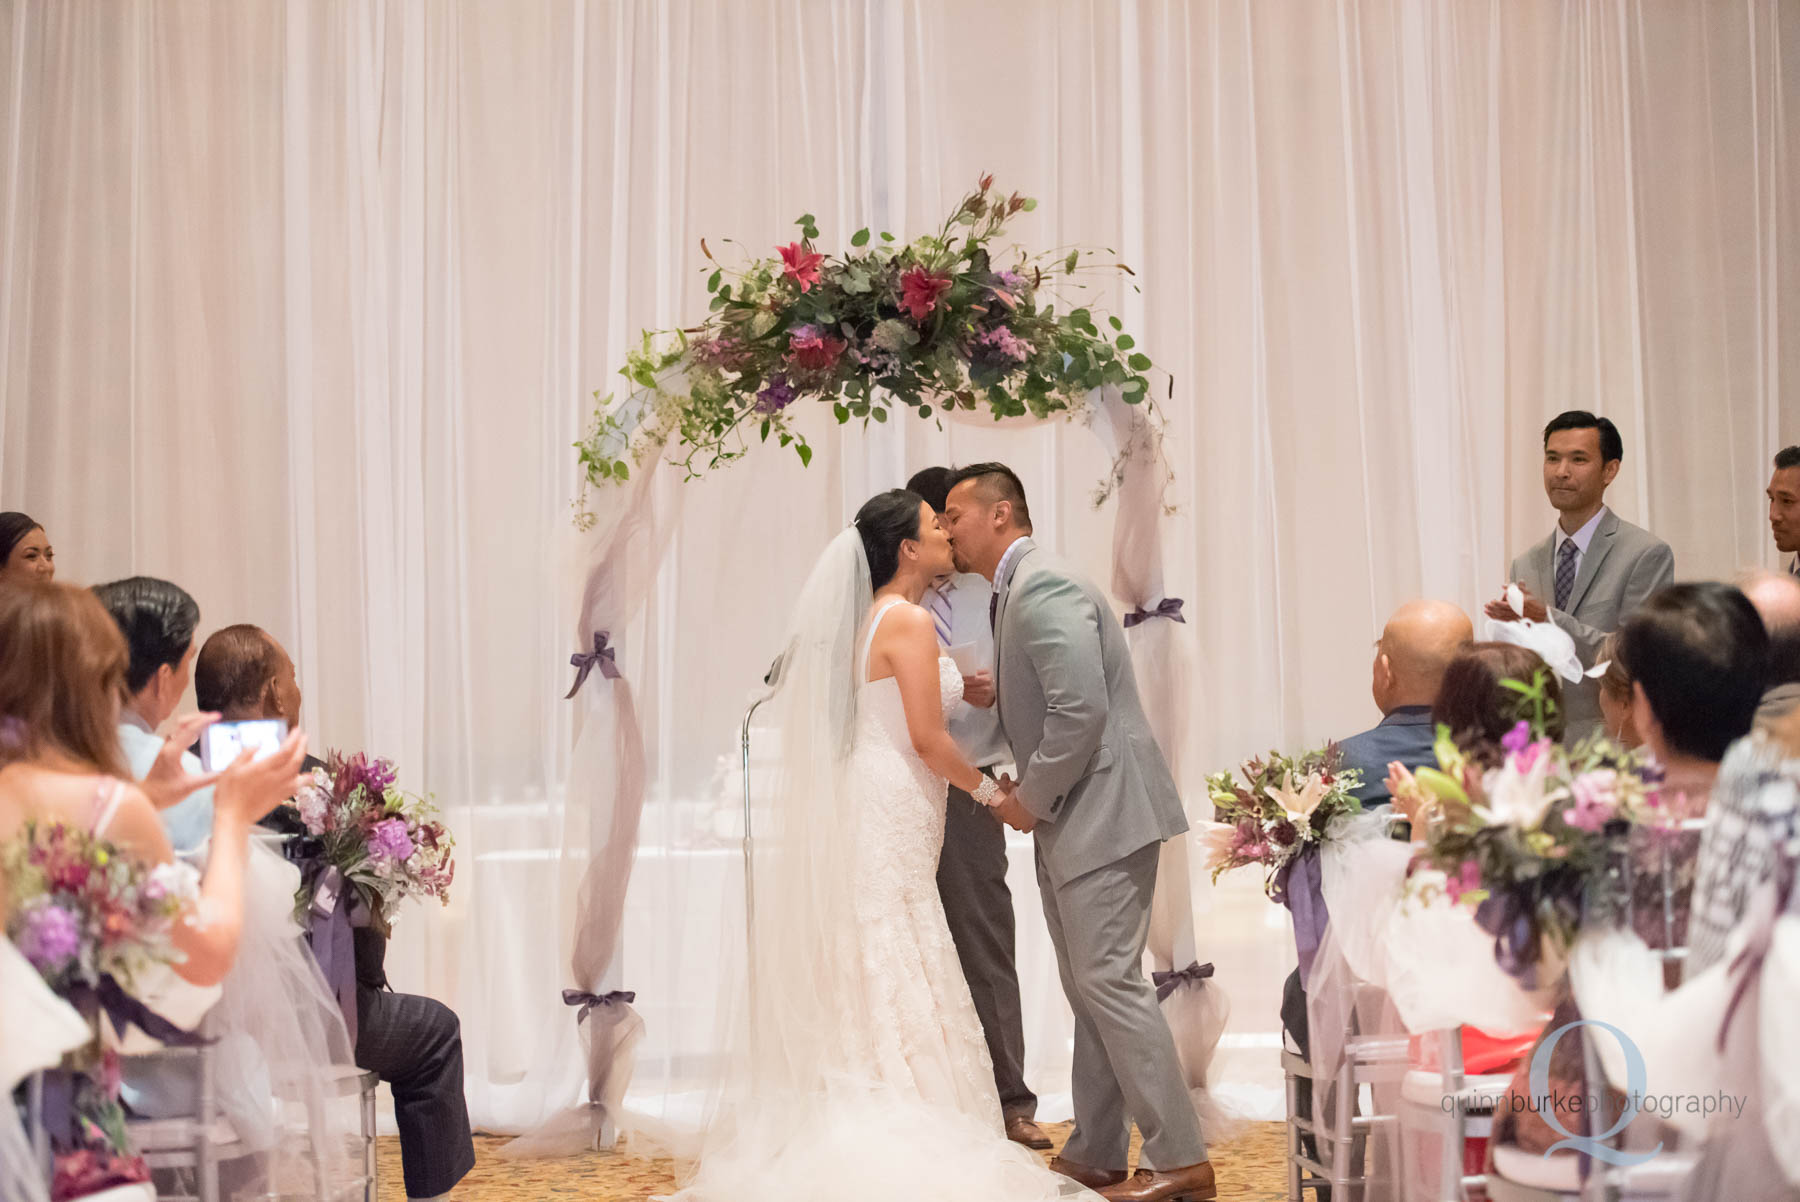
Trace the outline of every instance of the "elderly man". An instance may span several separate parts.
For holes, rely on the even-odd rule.
[[[1342,741],[1343,768],[1359,770],[1362,776],[1355,795],[1368,807],[1388,801],[1386,780],[1389,762],[1398,761],[1410,769],[1436,762],[1433,752],[1435,733],[1430,712],[1448,664],[1474,639],[1471,620],[1459,607],[1444,601],[1422,600],[1403,604],[1390,618],[1378,642],[1372,669],[1371,694],[1383,717],[1379,725]]]
[[[1790,557],[1786,570],[1790,576],[1800,577],[1800,444],[1783,448],[1775,457],[1772,475],[1766,492],[1769,502],[1769,519],[1777,550]]]
[[[1800,579],[1791,574],[1757,571],[1746,575],[1739,584],[1761,617],[1770,640],[1763,695],[1755,717],[1758,728],[1769,728],[1780,719],[1800,707]]]
[[[463,1055],[457,1014],[436,999],[392,992],[384,972],[386,937],[366,927],[355,931],[357,1029],[355,1062],[392,1086],[406,1192],[413,1199],[444,1197],[473,1166],[474,1156],[463,1085]],[[218,711],[226,721],[281,719],[297,725],[302,698],[291,657],[273,637],[254,625],[233,625],[213,634],[200,650],[193,670],[196,698],[204,709]]]

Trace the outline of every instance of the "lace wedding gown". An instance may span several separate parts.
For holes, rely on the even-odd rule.
[[[876,627],[901,599],[893,598],[872,611],[855,653],[854,719],[838,797],[849,854],[846,912],[822,917],[810,965],[774,953],[785,986],[794,975],[805,977],[805,994],[780,988],[782,1013],[765,1016],[757,1062],[708,1135],[694,1176],[679,1202],[834,1202],[852,1193],[861,1202],[1040,1202],[1091,1194],[1046,1168],[1036,1155],[1006,1140],[989,1054],[937,892],[936,869],[944,833],[947,785],[913,750],[897,680],[867,681],[867,655]],[[961,676],[951,659],[939,659],[940,699],[946,716],[961,699]],[[809,860],[804,838],[788,848],[797,870]],[[800,1023],[783,1020],[789,1004],[810,1007]],[[780,941],[784,930],[764,928],[764,941]],[[772,956],[766,946],[754,953],[760,963]]]

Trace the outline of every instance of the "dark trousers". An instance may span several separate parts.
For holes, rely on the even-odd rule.
[[[474,1154],[465,1098],[459,1020],[451,1009],[432,998],[390,992],[359,985],[357,992],[359,1030],[355,1055],[357,1066],[376,1074],[392,1088],[400,1140],[406,1194],[415,1199],[447,1193],[474,1167]]]
[[[1024,1036],[1015,954],[1015,922],[1012,898],[1006,882],[1007,859],[1003,826],[990,811],[961,789],[949,788],[945,838],[937,873],[938,887],[954,943],[993,1062],[997,1089],[1005,1118],[1034,1117],[1037,1098],[1024,1082]]]

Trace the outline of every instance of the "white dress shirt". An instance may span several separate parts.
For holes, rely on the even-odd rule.
[[[950,615],[948,647],[973,644],[977,662],[991,674],[995,668],[993,635],[989,622],[989,601],[991,594],[987,581],[978,574],[966,573],[950,577],[941,590],[949,603]],[[958,747],[976,768],[989,767],[1010,761],[1011,753],[1000,726],[997,710],[993,705],[985,709],[962,702],[956,708],[945,723]],[[931,600],[928,595],[923,601],[929,609]]]

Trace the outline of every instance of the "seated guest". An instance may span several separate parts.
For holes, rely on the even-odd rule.
[[[1471,644],[1448,665],[1432,709],[1432,723],[1448,727],[1455,741],[1473,761],[1485,767],[1497,767],[1503,759],[1501,740],[1521,721],[1531,716],[1522,696],[1502,683],[1509,680],[1529,683],[1541,676],[1549,706],[1543,733],[1554,740],[1564,738],[1567,719],[1561,682],[1536,652],[1510,643],[1484,642]]]
[[[1662,796],[1680,818],[1703,815],[1719,765],[1731,743],[1749,732],[1762,697],[1770,640],[1756,609],[1738,588],[1716,582],[1674,585],[1655,595],[1622,625],[1618,649],[1633,682],[1633,721],[1646,746],[1665,771]]]
[[[1473,641],[1473,625],[1460,608],[1443,601],[1414,601],[1400,607],[1389,620],[1377,645],[1372,671],[1371,693],[1384,718],[1377,726],[1342,741],[1343,768],[1360,770],[1361,780],[1354,793],[1367,809],[1388,801],[1387,768],[1396,760],[1410,770],[1434,763],[1435,728],[1430,713],[1450,661]]]
[[[1603,721],[1603,731],[1609,739],[1626,748],[1636,748],[1641,742],[1632,719],[1633,683],[1618,652],[1618,633],[1613,631],[1602,642],[1595,662],[1608,665],[1599,680],[1598,699]]]
[[[241,624],[224,628],[210,636],[196,657],[193,673],[196,701],[201,710],[217,712],[224,722],[278,719],[286,722],[290,730],[298,728],[302,696],[293,662],[282,645],[255,625]],[[262,825],[283,834],[294,836],[305,835],[305,827],[292,803],[282,804],[263,819]],[[324,766],[324,761],[310,754],[301,768],[305,773]]]
[[[377,1074],[392,1087],[407,1194],[414,1199],[445,1195],[474,1165],[473,1147],[464,1093],[462,1048],[458,1017],[436,999],[390,992],[384,969],[387,937],[371,928],[353,929],[357,982],[356,1065]],[[193,674],[199,704],[231,721],[279,718],[297,726],[302,698],[291,657],[271,635],[254,625],[233,625],[214,633],[200,650]],[[291,820],[305,831],[295,812]]]
[[[41,525],[27,515],[16,511],[0,513],[0,582],[48,581],[54,578],[54,551]]]
[[[0,590],[0,712],[9,718],[0,745],[0,839],[9,838],[28,820],[59,821],[91,831],[148,865],[171,862],[173,853],[148,794],[133,782],[118,745],[116,728],[129,665],[129,653],[115,625],[91,593],[73,586],[46,584]],[[173,941],[185,957],[172,971],[191,984],[210,986],[222,981],[234,962],[243,928],[244,886],[249,828],[274,804],[294,791],[305,739],[296,732],[275,756],[234,765],[217,778],[216,803],[209,807],[212,854],[202,878],[201,895],[207,921],[187,921],[176,928]]]
[[[1763,571],[1749,574],[1739,584],[1760,616],[1769,637],[1769,655],[1764,684],[1765,690],[1757,711],[1756,724],[1768,727],[1800,705],[1800,577]]]
[[[150,577],[134,577],[96,586],[93,590],[124,636],[130,657],[118,735],[132,777],[142,779],[166,744],[156,730],[174,714],[190,681],[195,635],[201,612],[192,597],[173,583]],[[163,826],[178,855],[200,852],[212,826],[213,790],[205,786],[162,814]],[[191,775],[203,772],[198,757],[183,752],[182,763]]]

